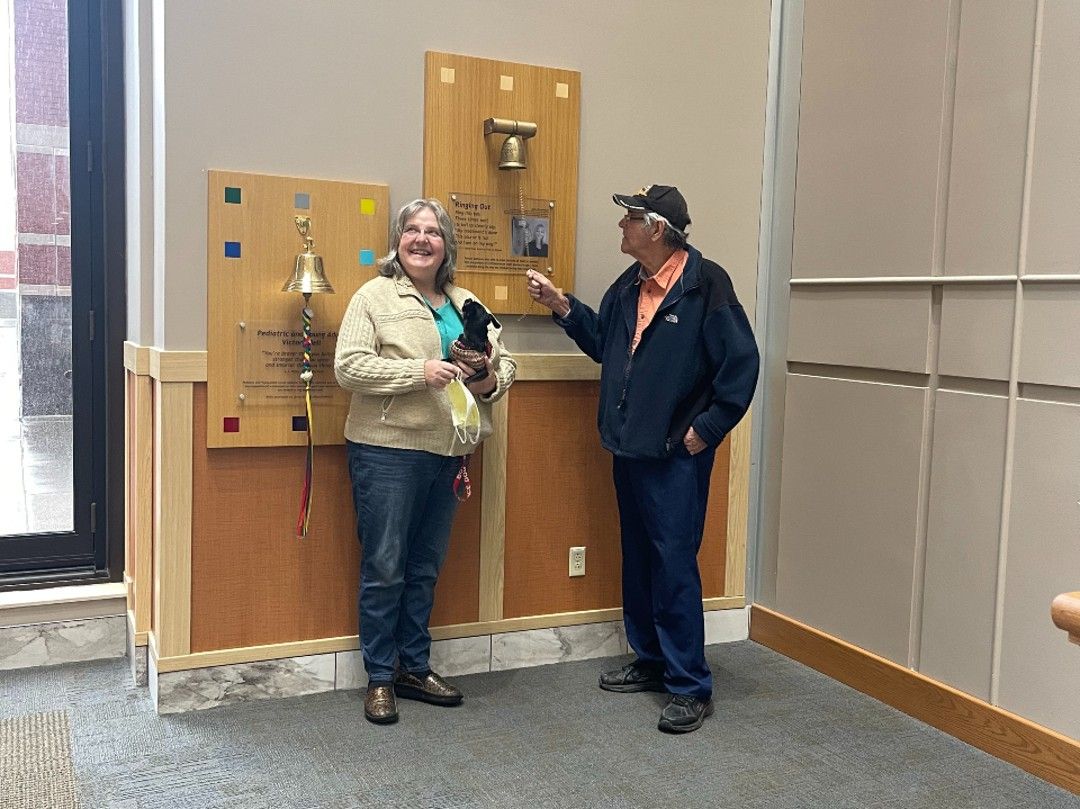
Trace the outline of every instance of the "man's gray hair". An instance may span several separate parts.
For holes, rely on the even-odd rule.
[[[651,228],[659,222],[664,226],[663,236],[665,244],[670,247],[676,249],[685,249],[687,242],[687,238],[686,234],[674,228],[666,218],[652,211],[644,211],[644,221],[647,227]]]
[[[386,277],[400,278],[406,274],[396,251],[406,224],[410,218],[425,208],[431,210],[435,217],[444,242],[444,259],[437,271],[434,283],[437,291],[443,292],[446,285],[453,283],[456,267],[457,243],[452,219],[441,203],[436,199],[421,199],[410,201],[399,210],[392,225],[389,238],[390,252],[378,262],[379,274]]]

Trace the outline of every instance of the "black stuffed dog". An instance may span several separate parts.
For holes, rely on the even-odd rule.
[[[477,372],[463,381],[471,383],[485,379],[488,374],[485,361],[492,351],[487,335],[488,325],[500,326],[499,322],[478,302],[470,298],[465,301],[462,308],[463,332],[450,346],[451,359],[464,363]]]

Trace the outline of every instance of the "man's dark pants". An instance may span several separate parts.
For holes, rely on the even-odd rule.
[[[697,558],[703,534],[711,472],[716,450],[711,447],[691,457],[681,445],[673,457],[661,460],[639,460],[614,457],[613,474],[619,507],[622,539],[623,600],[624,620],[630,646],[642,663],[663,672],[666,691],[675,694],[684,694],[707,700],[712,695],[712,677],[704,656],[704,625],[701,582]]]

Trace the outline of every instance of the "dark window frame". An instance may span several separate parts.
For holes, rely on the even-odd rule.
[[[124,490],[125,372],[123,366],[123,343],[126,334],[125,171],[122,7],[119,0],[68,0],[68,77],[71,193],[72,307],[73,432],[83,438],[73,452],[74,532],[13,536],[0,539],[0,591],[121,580],[123,574],[125,514]],[[90,503],[95,504],[92,531]]]

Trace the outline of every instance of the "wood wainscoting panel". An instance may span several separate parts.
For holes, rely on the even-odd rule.
[[[508,428],[506,474],[506,517],[503,619],[565,612],[621,607],[621,559],[619,521],[611,471],[611,455],[601,446],[596,425],[598,382],[541,381],[516,383],[508,397]],[[704,598],[723,596],[727,522],[729,441],[719,447],[711,485],[705,536],[699,557]],[[568,577],[568,554],[571,546],[586,546],[586,576]]]
[[[126,469],[125,478],[125,578],[129,583],[128,610],[133,614],[135,631],[144,634],[151,627],[151,602],[153,567],[152,552],[153,508],[153,381],[149,376],[126,371],[125,400],[126,415],[125,444]]]
[[[754,604],[751,611],[750,639],[823,673],[965,742],[1063,788],[1080,795],[1080,742],[1058,733],[779,613]]]
[[[298,540],[294,532],[304,471],[304,447],[206,448],[206,384],[194,385],[191,652],[202,652],[345,636],[357,633],[356,599],[360,553],[344,446],[318,446],[315,451],[313,511],[308,539]],[[451,540],[450,551],[437,588],[432,624],[477,621],[480,493],[480,465],[475,459],[469,470],[475,482],[473,497],[459,510]]]

